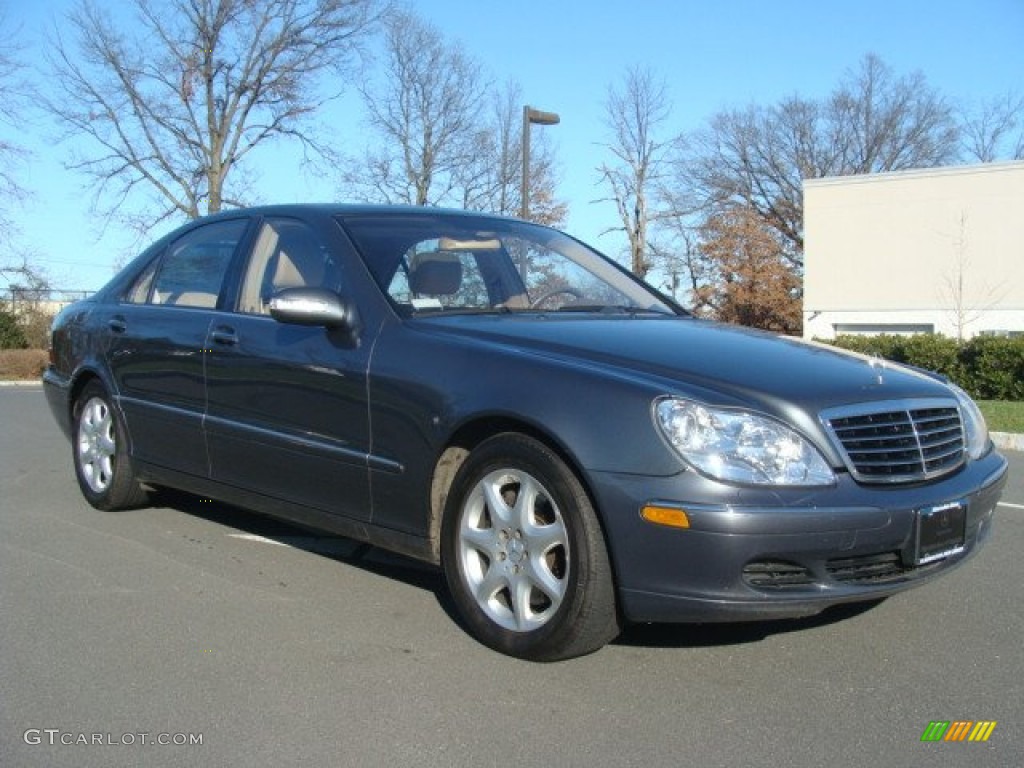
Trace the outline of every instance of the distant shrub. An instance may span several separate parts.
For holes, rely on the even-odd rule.
[[[979,336],[963,343],[941,335],[920,334],[911,336],[884,335],[874,336],[840,336],[830,343],[838,347],[922,368],[942,374],[965,389],[973,398],[987,400],[1024,400],[1024,337],[1011,338]]]
[[[1002,400],[1024,400],[1024,338],[976,337],[964,345],[961,351],[961,358],[965,373],[962,386],[979,399]]]
[[[886,335],[871,336],[861,335],[839,335],[833,340],[822,340],[826,343],[848,350],[868,355],[875,355],[896,361],[895,350],[895,343],[901,337]]]
[[[29,346],[23,329],[18,320],[13,314],[0,307],[0,349],[24,349]]]
[[[902,349],[906,363],[925,369],[938,372],[959,383],[964,377],[963,365],[960,358],[961,346],[955,339],[939,335],[921,334],[904,338]]]
[[[39,380],[48,363],[48,351],[37,349],[11,349],[9,350],[0,350],[0,380]]]

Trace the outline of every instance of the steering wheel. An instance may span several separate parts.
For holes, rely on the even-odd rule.
[[[579,299],[583,298],[583,294],[577,289],[570,287],[559,287],[547,291],[543,293],[537,298],[530,303],[530,309],[538,308],[542,303],[551,298],[560,294],[567,294]]]

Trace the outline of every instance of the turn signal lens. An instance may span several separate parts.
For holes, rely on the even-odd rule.
[[[654,505],[645,505],[641,511],[641,517],[649,522],[670,527],[685,529],[690,528],[690,523],[687,515],[685,511],[677,508]]]

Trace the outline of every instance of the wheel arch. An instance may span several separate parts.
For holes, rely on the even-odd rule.
[[[116,396],[116,391],[111,382],[101,369],[90,366],[81,366],[72,376],[69,384],[67,397],[68,421],[73,436],[77,408],[83,392],[91,383],[96,382],[104,388],[111,400],[111,406],[118,410],[121,414],[122,423],[126,434],[126,449],[130,455],[133,451],[133,444],[132,437]]]
[[[456,474],[473,449],[488,439],[502,433],[517,433],[535,439],[557,455],[577,478],[594,508],[606,547],[611,550],[603,515],[581,465],[574,455],[563,444],[547,431],[525,420],[505,415],[492,415],[471,420],[463,424],[452,434],[434,466],[431,482],[429,505],[429,532],[430,546],[437,562],[440,563],[441,533],[448,494]]]
[[[110,511],[134,508],[146,504],[147,492],[139,481],[132,465],[131,452],[131,442],[127,428],[113,392],[101,372],[82,367],[68,384],[67,402],[72,424],[72,448],[75,458],[75,474],[82,492],[88,502],[96,509]],[[92,386],[93,396],[103,400],[111,422],[105,427],[113,433],[109,438],[109,445],[102,448],[108,465],[105,470],[96,470],[97,464],[105,462],[103,458],[90,453],[83,461],[91,468],[87,471],[80,454],[81,446],[81,434],[78,422],[84,415],[83,407],[91,401],[87,397]],[[95,477],[96,471],[106,471],[107,481],[95,484],[88,478]]]
[[[68,391],[68,400],[69,416],[73,425],[76,407],[81,397],[82,393],[89,384],[93,382],[99,382],[109,393],[109,388],[101,375],[93,369],[89,368],[83,368],[77,372],[72,379]]]

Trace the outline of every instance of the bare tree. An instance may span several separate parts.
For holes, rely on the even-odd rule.
[[[963,152],[967,159],[982,162],[991,162],[1001,159],[1024,159],[1024,98],[1008,93],[1004,95],[982,103],[974,110],[963,108],[959,110],[962,128]]]
[[[480,66],[456,43],[446,40],[438,29],[407,9],[393,11],[386,20],[384,78],[383,84],[368,84],[361,89],[371,126],[383,140],[380,149],[367,151],[361,160],[353,162],[343,178],[344,184],[370,199],[391,203],[434,205],[450,199],[458,184],[459,174],[479,146],[479,115],[484,97],[485,85]]]
[[[719,277],[715,264],[702,247],[701,238],[701,227],[691,223],[689,219],[681,216],[673,216],[664,221],[665,242],[650,242],[651,251],[665,277],[661,289],[677,300],[684,300],[691,312],[700,317],[711,317],[715,313],[711,302],[714,284]]]
[[[1000,302],[996,288],[978,280],[978,270],[972,268],[971,250],[968,234],[968,215],[961,210],[957,223],[957,231],[949,236],[952,252],[950,267],[943,277],[940,299],[949,307],[947,311],[955,330],[957,340],[962,342],[968,333],[968,327],[982,317],[985,312]]]
[[[532,221],[554,227],[563,227],[569,210],[567,203],[557,196],[557,183],[554,156],[545,138],[531,140],[530,174],[529,187],[530,192],[528,218]],[[514,215],[521,215],[521,211],[516,211]]]
[[[0,9],[0,122],[14,128],[23,125],[24,85],[20,80],[23,68],[20,62],[21,49],[16,40],[16,30],[9,29],[5,13]],[[16,168],[25,156],[25,150],[17,144],[0,138],[0,202],[0,242],[9,247],[12,234],[12,223],[7,214],[11,203],[23,200],[26,192],[17,178]]]
[[[30,156],[28,150],[16,143],[0,139],[0,285],[4,285],[8,291],[43,290],[49,289],[49,278],[45,270],[39,266],[37,254],[20,242],[18,229],[12,218],[12,210],[30,198],[30,193],[20,182],[18,175],[19,168]],[[26,127],[31,88],[25,77],[25,68],[21,62],[24,46],[18,42],[19,30],[10,28],[4,10],[0,8],[0,122],[16,130],[24,131]],[[30,335],[34,343],[40,339],[39,329],[44,327],[44,322],[34,322]]]
[[[339,94],[320,91],[321,75],[345,72],[378,14],[380,0],[132,0],[133,18],[113,17],[103,4],[80,0],[67,17],[75,40],[55,36],[52,58],[54,93],[44,106],[65,128],[67,136],[90,140],[68,166],[89,176],[95,185],[96,203],[108,217],[118,212],[126,200],[144,192],[155,211],[145,210],[136,223],[144,228],[173,215],[195,216],[245,202],[239,183],[247,156],[257,147],[279,139],[293,140],[314,151],[322,149],[311,119],[323,102]]]
[[[937,91],[929,86],[923,74],[918,72],[898,78],[877,55],[869,54],[862,62],[860,69],[841,83],[828,102],[827,123],[837,140],[830,144],[840,151],[830,171],[832,175],[865,174],[941,165],[957,160],[959,133],[951,106]]]
[[[972,309],[968,297],[967,282],[970,263],[967,236],[967,218],[966,213],[961,212],[958,231],[953,240],[953,257],[951,270],[946,276],[944,281],[948,299],[951,305],[950,311],[956,332],[956,339],[962,343],[967,326],[974,322],[978,316]]]
[[[470,150],[462,166],[455,170],[457,192],[461,197],[460,203],[463,208],[511,215],[515,213],[518,202],[518,188],[521,171],[521,149],[518,131],[518,111],[522,98],[519,86],[510,81],[501,92],[492,93],[486,101],[490,107],[486,117],[482,109],[479,124],[471,129]]]
[[[7,283],[5,292],[10,301],[4,301],[0,293],[0,310],[11,312],[16,319],[27,346],[36,349],[45,349],[48,341],[50,326],[54,317],[50,302],[54,293],[50,278],[45,269],[32,263],[29,256],[22,254],[19,261],[8,260],[7,266],[0,266],[0,277]]]
[[[918,73],[899,78],[875,55],[867,55],[857,71],[850,72],[829,97],[819,102],[792,96],[771,107],[756,106],[719,113],[691,140],[692,151],[674,185],[700,201],[707,215],[739,205],[756,212],[782,239],[784,257],[798,270],[803,264],[803,179],[870,173],[943,165],[956,160],[959,154],[959,132],[952,108]]]
[[[509,82],[501,92],[491,94],[491,112],[480,114],[481,126],[473,132],[473,150],[455,174],[456,190],[461,196],[460,205],[466,209],[486,211],[516,217],[520,212],[522,161],[522,106],[524,101],[519,85]],[[531,205],[530,220],[553,226],[564,224],[568,206],[556,196],[554,155],[542,131],[531,143],[530,172]]]
[[[650,208],[652,193],[658,184],[667,155],[678,144],[678,138],[660,136],[661,131],[670,114],[670,107],[664,81],[655,79],[650,70],[632,66],[625,74],[621,86],[610,86],[605,106],[605,122],[612,136],[611,142],[604,145],[615,157],[615,162],[602,164],[598,170],[602,181],[609,187],[612,201],[616,204],[622,226],[608,231],[625,231],[629,244],[631,270],[639,277],[644,278],[651,266],[648,245],[648,227],[654,215]]]

